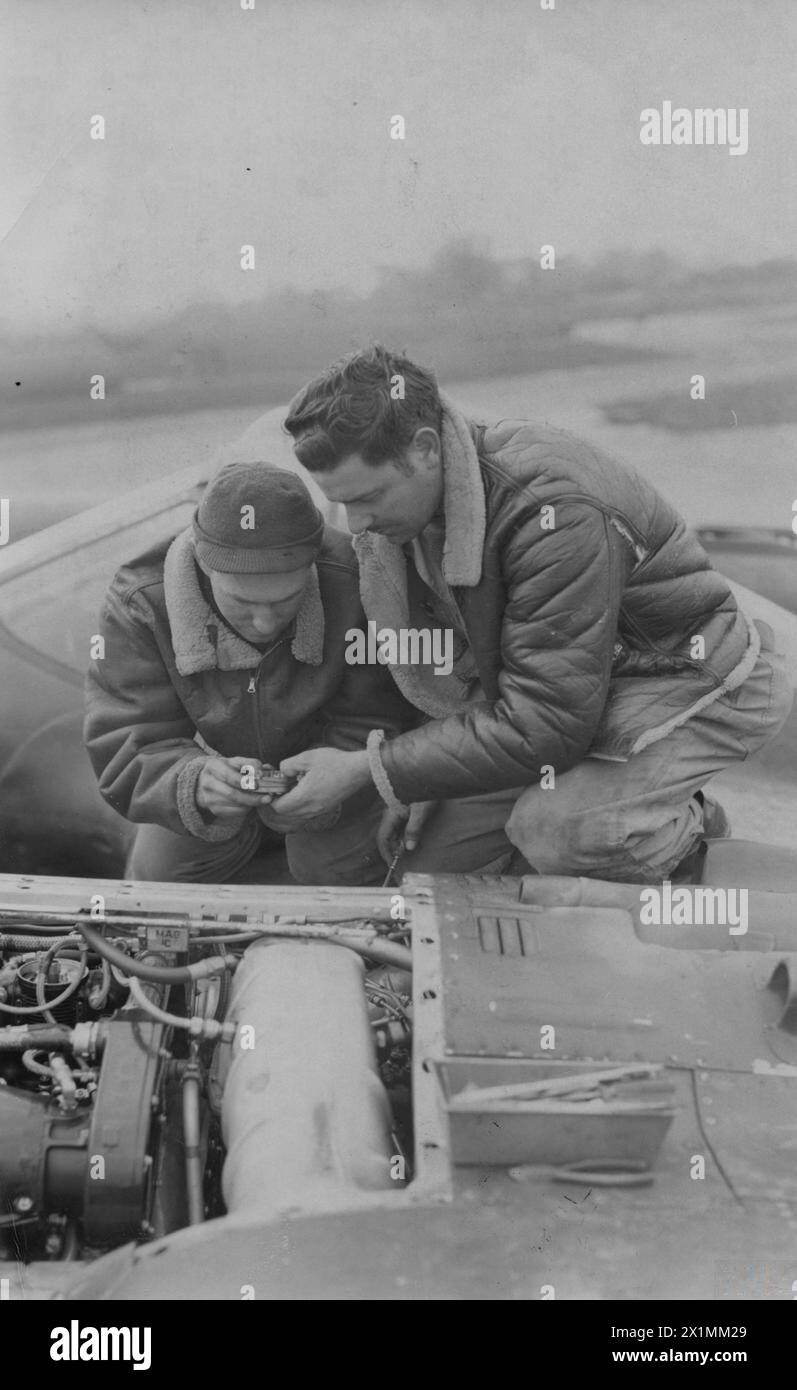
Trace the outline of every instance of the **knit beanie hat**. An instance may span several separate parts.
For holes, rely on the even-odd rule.
[[[194,551],[198,560],[205,569],[226,573],[254,574],[290,571],[311,564],[321,548],[324,528],[323,518],[301,478],[287,470],[263,462],[237,463],[227,465],[210,481],[195,514],[193,524]]]

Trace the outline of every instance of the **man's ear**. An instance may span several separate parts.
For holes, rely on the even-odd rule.
[[[431,426],[422,426],[414,434],[411,447],[421,465],[435,465],[440,461],[442,454],[440,437],[437,431]]]

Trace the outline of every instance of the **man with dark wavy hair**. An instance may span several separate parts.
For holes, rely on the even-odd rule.
[[[373,781],[398,829],[412,813],[408,842],[433,805],[437,817],[456,814],[461,846],[471,844],[478,862],[485,833],[502,838],[540,872],[577,874],[633,882],[671,876],[697,879],[705,838],[729,833],[723,811],[701,791],[711,776],[764,744],[784,723],[794,696],[767,625],[750,621],[678,513],[639,474],[565,432],[521,420],[485,425],[467,419],[438,390],[433,375],[402,356],[377,347],[350,356],[307,385],[292,402],[285,423],[300,462],[311,471],[328,500],[345,505],[359,563],[364,611],[378,632],[432,623],[454,631],[456,660],[449,676],[407,662],[390,667],[399,690],[427,717],[420,726],[386,740],[376,729],[362,752],[312,751],[287,760],[285,770],[303,775],[283,807],[314,813]],[[404,867],[448,868],[414,857]]]

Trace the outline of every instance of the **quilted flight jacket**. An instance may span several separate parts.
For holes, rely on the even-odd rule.
[[[544,764],[564,773],[588,754],[623,760],[667,734],[745,680],[757,661],[761,638],[677,511],[633,470],[564,431],[510,420],[488,427],[473,424],[444,401],[443,442],[445,541],[443,572],[462,614],[485,700],[444,715],[426,700],[428,688],[409,667],[393,669],[402,692],[428,715],[424,724],[371,748],[374,779],[387,802],[461,796],[533,783]],[[354,541],[361,568],[361,590],[367,617],[381,625],[389,612],[400,622],[412,554],[367,531]]]

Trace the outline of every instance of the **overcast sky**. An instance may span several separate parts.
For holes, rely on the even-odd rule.
[[[614,248],[658,246],[700,265],[794,254],[797,219],[797,123],[793,96],[797,69],[797,0],[557,0],[554,12],[542,11],[537,0],[256,0],[255,11],[242,11],[239,0],[0,0],[2,40],[0,319],[36,329],[86,323],[120,328],[139,316],[212,298],[234,303],[276,286],[369,288],[379,264],[420,264],[451,236],[478,236],[501,258],[536,254],[542,242],[589,259]],[[668,98],[676,105],[749,108],[749,153],[735,158],[720,148],[646,147],[639,142],[639,112]],[[89,119],[98,112],[107,120],[105,142],[89,139]],[[241,244],[256,247],[256,271],[240,270]],[[389,139],[390,117],[405,118],[406,140]]]

